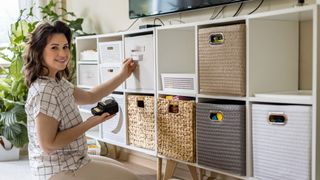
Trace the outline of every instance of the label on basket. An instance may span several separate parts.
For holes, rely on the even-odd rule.
[[[221,122],[223,119],[223,114],[220,110],[219,112],[210,112],[209,117],[210,120],[216,122]]]

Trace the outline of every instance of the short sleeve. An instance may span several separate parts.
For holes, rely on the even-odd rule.
[[[69,94],[70,95],[74,96],[73,95],[75,87],[74,84],[73,84],[64,78],[62,80],[64,85],[62,86],[65,87]]]
[[[35,106],[35,118],[40,112],[50,117],[52,117],[59,121],[61,120],[61,110],[59,105],[59,101],[56,93],[54,93],[53,89],[47,86],[35,97],[34,108]]]

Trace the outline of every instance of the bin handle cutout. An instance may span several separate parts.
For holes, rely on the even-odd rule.
[[[288,120],[288,119],[287,115],[283,112],[270,112],[268,116],[267,122],[271,125],[286,125]]]
[[[113,72],[113,69],[107,69],[107,72]]]
[[[223,33],[211,33],[209,36],[208,41],[209,39],[209,43],[211,46],[224,44],[224,40],[225,41]]]
[[[219,122],[221,122],[223,120],[224,116],[222,112],[220,111],[210,111],[209,116],[210,121]]]
[[[168,107],[168,112],[171,113],[179,113],[179,105],[174,103],[170,103]]]
[[[136,103],[137,101],[137,107],[142,108],[146,107],[145,106],[144,101],[145,100],[140,98],[138,99],[137,99]]]

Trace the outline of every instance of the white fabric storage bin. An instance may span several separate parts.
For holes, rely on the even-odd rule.
[[[122,42],[120,41],[111,41],[109,42],[101,42],[98,44],[99,48],[100,63],[121,63],[122,59],[122,49],[121,51]]]
[[[154,90],[154,74],[155,70],[154,65],[155,64],[154,55],[153,34],[149,34],[147,35],[136,36],[130,37],[126,37],[125,40],[125,57],[130,57],[137,62],[137,67],[131,76],[127,79],[126,84],[126,88],[128,89],[139,90]]]
[[[79,81],[78,85],[91,86],[93,86],[98,85],[99,81],[98,65],[94,64],[80,64],[78,67],[78,81]]]
[[[311,119],[312,108],[311,106],[291,105],[273,105],[253,104],[252,109],[253,135],[252,133],[253,143],[253,167],[254,177],[260,180],[309,180],[311,172]]]
[[[114,66],[107,64],[101,64],[100,67],[100,77],[101,83],[105,82],[111,79],[119,72],[121,68],[120,67],[120,63],[118,66]],[[116,88],[115,91],[121,91],[123,90],[123,86],[122,84]]]
[[[122,143],[125,144],[126,142],[126,121],[124,117],[124,99],[123,95],[116,94],[112,94],[108,97],[113,97],[117,102],[119,106],[119,112],[112,118],[102,123],[102,138],[107,140],[107,142],[109,141]]]

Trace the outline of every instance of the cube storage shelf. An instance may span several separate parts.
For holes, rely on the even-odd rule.
[[[157,100],[167,95],[176,96],[186,96],[194,100],[198,109],[196,118],[195,144],[197,144],[195,162],[187,160],[173,159],[180,162],[241,179],[272,178],[279,178],[269,176],[264,169],[276,168],[273,163],[282,168],[292,161],[285,158],[279,159],[277,152],[284,149],[273,136],[266,137],[269,132],[284,134],[281,140],[287,144],[286,155],[298,156],[296,150],[304,155],[299,157],[304,163],[291,168],[302,168],[309,172],[295,176],[281,176],[282,180],[295,178],[316,180],[320,178],[320,140],[319,136],[320,126],[320,111],[319,107],[320,83],[320,38],[320,4],[311,5],[266,12],[245,16],[220,19],[209,21],[160,27],[151,29],[100,35],[81,37],[76,38],[77,49],[77,58],[83,52],[89,50],[96,50],[99,55],[97,59],[91,58],[87,60],[79,58],[77,62],[78,86],[88,88],[110,79],[119,69],[124,58],[131,57],[139,64],[135,73],[119,88],[111,96],[115,94],[122,105],[123,117],[121,140],[108,136],[109,127],[105,124],[100,125],[87,135],[106,142],[161,158],[173,158],[158,152],[157,141],[158,135]],[[153,96],[154,130],[154,148],[147,149],[142,147],[137,147],[129,143],[128,112],[128,100],[129,96]],[[272,109],[270,123],[266,117],[262,117],[256,107],[277,107],[282,106],[295,107],[298,112],[306,107],[309,110],[299,114],[300,120],[296,120],[307,145],[296,147],[289,137],[296,129],[280,125],[288,114],[279,108]],[[241,25],[238,46],[227,46],[221,49],[222,45],[230,40],[232,45],[233,37],[223,33],[227,27]],[[212,162],[206,157],[219,151],[225,157],[232,157],[230,161]],[[173,83],[163,88],[162,75],[168,76]],[[242,56],[236,65],[224,57],[235,57]],[[215,144],[215,148],[205,143],[204,138],[215,136],[211,143]],[[226,121],[220,121],[227,124],[213,124],[225,114]],[[83,116],[90,116],[88,109],[82,109]],[[201,49],[202,43],[209,43],[206,50]],[[182,74],[188,74],[192,79],[184,80]],[[233,128],[237,129],[233,135],[226,132]],[[270,149],[267,155],[263,147],[276,147]],[[223,59],[220,64],[214,62],[218,57]],[[213,32],[205,34],[201,32],[208,29]],[[224,138],[234,141],[228,145]],[[292,115],[291,114],[287,125],[291,125]],[[213,85],[215,89],[211,90],[208,83]],[[266,156],[269,163],[262,162]],[[204,110],[208,111],[206,115],[200,113]],[[285,115],[280,117],[279,110]],[[223,152],[220,147],[227,147]],[[204,69],[210,65],[212,69]],[[220,90],[220,87],[230,88]],[[202,59],[208,55],[209,59]],[[227,125],[228,120],[233,123]],[[232,93],[233,88],[238,89]],[[236,150],[230,147],[236,146]],[[232,167],[227,164],[233,163]]]

